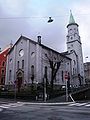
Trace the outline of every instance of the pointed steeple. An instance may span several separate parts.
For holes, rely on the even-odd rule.
[[[73,16],[71,10],[70,11],[70,15],[69,24],[75,23],[74,17]]]
[[[74,24],[72,25],[77,25],[78,28],[78,25],[75,21],[71,11],[70,9],[70,13],[69,24],[67,25],[67,29],[70,25]]]

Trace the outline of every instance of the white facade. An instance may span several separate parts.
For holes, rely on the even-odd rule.
[[[10,85],[14,84],[14,83],[17,79],[21,79],[22,81],[22,85],[27,84],[28,84],[32,83],[32,79],[31,78],[33,73],[34,76],[33,83],[41,83],[43,82],[43,80],[45,73],[45,67],[47,67],[47,77],[49,84],[51,80],[51,71],[50,64],[49,60],[54,62],[52,63],[54,64],[61,61],[62,60],[61,64],[55,78],[54,83],[55,84],[65,85],[65,71],[69,71],[67,72],[71,73],[71,59],[45,46],[40,43],[33,41],[30,39],[23,36],[22,35],[14,45],[10,51],[8,55],[7,65],[6,76],[6,85],[10,84]],[[33,67],[33,72],[32,69],[32,65]]]

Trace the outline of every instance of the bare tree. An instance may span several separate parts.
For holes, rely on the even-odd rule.
[[[46,53],[45,55],[47,58],[49,62],[51,70],[51,89],[53,93],[53,86],[54,80],[58,71],[63,60],[64,59],[54,60],[53,61],[53,56],[49,56],[49,58]],[[52,58],[52,59],[51,60],[51,58]]]

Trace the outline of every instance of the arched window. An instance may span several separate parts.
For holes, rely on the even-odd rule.
[[[19,60],[17,63],[17,69],[19,69]]]
[[[11,80],[12,71],[10,69],[9,72],[9,80]]]
[[[31,68],[31,79],[33,85],[34,79],[34,65],[32,65]]]
[[[32,65],[31,68],[31,74],[34,75],[34,65]]]
[[[64,82],[64,80],[63,77],[64,79],[63,72],[63,71],[61,72],[62,76],[62,82]]]
[[[44,72],[44,77],[47,78],[47,66],[45,66],[45,72],[44,70],[45,74]]]
[[[5,61],[3,61],[2,64],[2,66],[5,66]]]
[[[5,71],[3,69],[2,71],[2,75],[4,75]]]
[[[24,69],[24,60],[22,60],[22,69]]]

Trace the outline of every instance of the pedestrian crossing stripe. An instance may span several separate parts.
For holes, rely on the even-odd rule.
[[[25,104],[23,103],[10,103],[8,104],[4,104],[0,105],[0,108],[7,108],[14,107],[23,106]]]
[[[88,104],[84,106],[89,107],[90,107],[90,104]]]
[[[18,102],[14,103],[2,104],[0,106],[0,111],[2,111],[2,109],[6,109],[14,107],[17,107],[25,105],[44,105],[42,103],[40,104],[36,103],[24,102]],[[63,104],[64,105],[72,107],[74,106],[79,107],[85,106],[86,107],[90,107],[90,102],[88,103],[89,102],[85,103],[74,103],[76,102],[72,103],[69,102],[68,104],[64,104],[63,102]],[[54,104],[50,103],[51,104],[45,103],[45,105],[60,105],[58,106],[63,105],[61,104],[57,103],[52,103]]]
[[[79,106],[77,107],[84,106],[89,107],[90,105],[89,103],[73,103],[68,105],[69,106]]]

